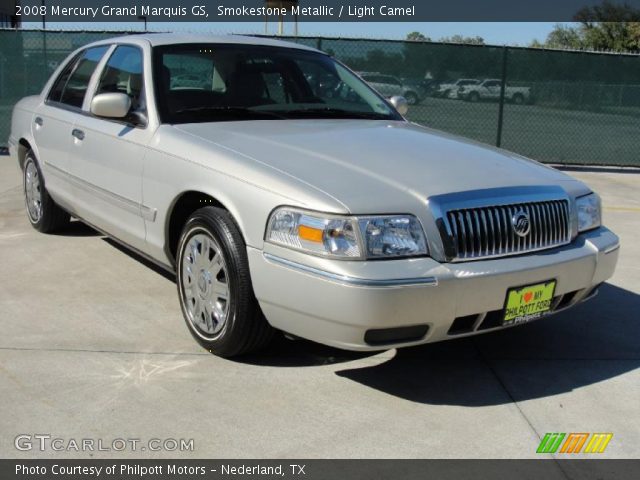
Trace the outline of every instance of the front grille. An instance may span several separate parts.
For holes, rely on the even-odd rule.
[[[453,260],[465,260],[512,255],[550,248],[568,243],[571,238],[569,208],[567,200],[546,201],[450,210],[446,213],[445,220],[448,234],[455,251]],[[516,234],[512,219],[521,211],[528,216],[530,228],[526,235],[520,236]]]

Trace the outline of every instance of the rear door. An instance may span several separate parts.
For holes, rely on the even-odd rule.
[[[73,210],[75,197],[69,162],[69,149],[72,143],[73,125],[82,114],[82,106],[87,88],[99,62],[108,49],[109,45],[90,48],[80,52],[70,60],[57,77],[48,93],[44,103],[39,106],[34,117],[32,129],[37,149],[38,158],[46,180],[47,189],[54,198],[68,208]]]
[[[498,99],[500,96],[501,86],[501,82],[498,80],[490,80],[483,83],[484,90],[483,96],[487,98],[494,99]]]
[[[374,78],[374,83],[376,90],[384,96],[389,97],[394,95],[394,86],[392,82],[389,77],[380,75],[376,75]]]
[[[362,79],[366,82],[379,93],[383,96],[386,96],[385,89],[385,85],[381,81],[381,77],[378,75],[372,75],[366,74],[368,75],[362,75]]]
[[[74,134],[70,151],[70,169],[74,177],[78,180],[77,201],[80,216],[94,225],[139,250],[144,248],[145,228],[144,220],[155,214],[142,205],[142,178],[145,149],[153,133],[141,119],[146,118],[147,101],[144,86],[143,63],[143,51],[138,45],[115,45],[101,66],[83,107],[83,115],[79,116],[74,126]],[[116,92],[127,94],[131,99],[132,106],[129,118],[121,119],[100,118],[90,113],[90,105],[92,98],[97,95]]]
[[[385,84],[386,96],[390,97],[395,95],[404,96],[404,88],[400,80],[393,76],[382,76],[383,80]]]

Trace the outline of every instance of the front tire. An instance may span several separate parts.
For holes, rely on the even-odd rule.
[[[28,219],[33,227],[41,233],[50,233],[58,231],[69,225],[70,215],[56,204],[47,191],[45,185],[43,176],[33,151],[29,150],[26,154],[23,169],[23,190]]]
[[[413,106],[418,104],[419,103],[419,99],[416,93],[412,92],[407,92],[405,96],[405,98],[407,101],[408,105],[409,105]]]
[[[253,292],[245,243],[239,230],[230,214],[225,210],[214,207],[204,207],[193,213],[182,230],[177,253],[177,283],[181,309],[189,330],[195,339],[205,348],[218,356],[231,357],[252,352],[264,347],[270,342],[274,331],[264,317]]]

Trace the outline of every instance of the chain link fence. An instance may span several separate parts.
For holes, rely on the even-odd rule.
[[[332,55],[353,69],[385,96],[404,95],[411,103],[408,118],[417,123],[493,145],[548,163],[640,167],[640,55],[577,52],[536,49],[384,40],[305,37],[281,38],[315,47]],[[9,136],[11,107],[22,96],[38,93],[52,72],[71,51],[89,42],[130,32],[66,32],[11,30],[0,30],[0,147]]]

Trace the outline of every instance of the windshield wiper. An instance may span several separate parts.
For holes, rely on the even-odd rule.
[[[354,111],[330,107],[313,107],[311,108],[306,108],[282,111],[282,115],[293,116],[320,116],[330,118],[354,118],[363,119],[384,120],[388,120],[392,119],[390,115],[376,112],[368,112]]]
[[[200,115],[221,114],[225,116],[236,116],[243,119],[252,118],[267,118],[284,119],[285,117],[277,113],[270,111],[257,111],[247,107],[229,106],[199,106],[180,109],[174,112],[175,115],[192,114]]]

